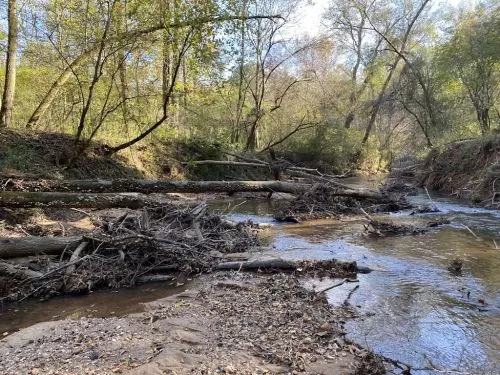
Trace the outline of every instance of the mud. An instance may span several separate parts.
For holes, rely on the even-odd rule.
[[[120,318],[66,320],[38,324],[0,340],[0,373],[8,375],[21,374],[206,374],[217,373],[250,374],[279,373],[330,374],[379,374],[383,370],[372,363],[370,353],[345,339],[344,322],[354,314],[350,309],[329,306],[324,296],[305,289],[294,275],[257,276],[253,274],[231,273],[218,273],[198,279],[192,290],[148,304],[148,311]]]

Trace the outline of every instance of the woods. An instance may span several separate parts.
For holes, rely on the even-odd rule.
[[[2,39],[2,91],[1,126],[17,129],[64,132],[75,136],[73,155],[68,155],[66,163],[71,164],[96,140],[105,143],[107,155],[159,139],[200,139],[222,145],[227,149],[263,152],[272,148],[295,161],[318,165],[320,160],[339,173],[353,167],[377,170],[391,163],[397,154],[441,145],[454,140],[486,134],[499,127],[499,42],[497,32],[500,18],[498,5],[491,1],[461,8],[438,9],[428,1],[367,1],[363,0],[325,1],[316,21],[324,26],[313,36],[306,36],[290,29],[300,18],[305,5],[300,0],[288,1],[251,0],[194,2],[186,0],[163,0],[146,4],[138,0],[67,2],[30,2],[11,0],[5,6]]]

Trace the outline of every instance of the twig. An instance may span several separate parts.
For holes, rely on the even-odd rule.
[[[359,285],[356,285],[349,293],[345,300],[344,299],[343,305],[345,306],[349,306],[349,301],[351,297],[354,293],[359,287]]]
[[[481,238],[474,233],[469,227],[464,224],[461,225],[470,232],[476,239],[481,240]]]
[[[346,282],[350,282],[354,283],[355,282],[359,282],[359,280],[357,279],[349,279],[345,278],[340,282],[338,283],[323,289],[316,292],[316,294],[319,294],[328,291],[332,289],[340,286],[346,283]]]
[[[431,205],[432,203],[434,209],[438,209],[436,204],[433,199],[432,199],[426,186],[424,186],[425,191],[428,197],[431,202]]]
[[[493,241],[494,248],[498,250],[499,248],[494,238]]]

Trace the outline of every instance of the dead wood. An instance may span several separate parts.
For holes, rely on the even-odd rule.
[[[338,188],[327,183],[313,185],[310,190],[302,194],[292,201],[286,202],[279,207],[274,216],[278,221],[293,222],[300,222],[308,220],[331,218],[337,218],[343,214],[359,214],[359,208],[362,207],[367,211],[374,212],[386,212],[395,211],[411,207],[411,205],[403,198],[389,195],[365,189],[349,190]]]
[[[82,239],[81,237],[33,237],[12,238],[0,238],[0,258],[4,259],[29,256],[42,254],[55,255],[59,255],[66,249],[69,251],[76,249]]]
[[[118,207],[125,208],[140,208],[152,203],[152,200],[135,193],[119,194],[102,193],[98,194],[84,193],[45,192],[6,191],[0,191],[0,207],[19,208],[48,207],[57,208],[67,207],[78,208],[89,208],[96,207],[101,209]]]
[[[291,261],[278,258],[270,259],[236,262],[238,261],[221,263],[214,267],[215,270],[253,271],[265,270],[286,271],[293,271],[310,276],[321,277],[337,277],[342,274],[353,275],[357,273],[367,273],[372,271],[367,267],[358,267],[356,262],[334,260],[316,261]]]
[[[226,193],[249,192],[280,192],[293,194],[297,194],[305,191],[311,187],[306,184],[294,183],[278,181],[175,181],[153,180],[121,179],[114,180],[66,180],[62,181],[56,180],[16,181],[12,180],[2,189],[10,191],[66,192],[95,193],[120,193],[120,192],[149,194],[150,193],[200,193],[213,192]],[[0,192],[0,200],[2,196],[4,192]],[[8,199],[8,195],[2,199]]]
[[[100,227],[92,233],[92,238],[72,238],[72,243],[66,238],[40,238],[4,239],[2,243],[10,247],[0,247],[3,253],[21,255],[20,248],[25,255],[47,251],[48,247],[44,247],[42,243],[55,244],[49,252],[62,254],[56,262],[47,260],[38,264],[40,272],[29,277],[9,285],[0,297],[0,302],[20,301],[30,297],[46,298],[56,294],[73,293],[84,293],[99,287],[122,287],[134,285],[140,282],[155,281],[171,279],[178,273],[188,274],[211,271],[221,259],[213,254],[242,253],[259,244],[255,230],[245,224],[235,226],[226,224],[219,216],[208,213],[206,205],[190,206],[176,206],[171,203],[131,212],[126,215],[110,221],[100,220]],[[71,250],[63,251],[68,243],[72,246]],[[81,245],[75,250],[81,241],[88,243]]]
[[[270,259],[268,260],[261,260],[238,262],[227,262],[218,264],[215,268],[217,270],[256,270],[265,269],[272,270],[270,269],[281,270],[296,270],[298,267],[296,263],[288,261],[281,259]]]
[[[330,290],[343,285],[347,282],[354,283],[360,281],[357,279],[351,279],[345,278],[340,282],[318,291],[315,293],[318,294],[323,293]]]
[[[77,260],[78,260],[81,254],[85,249],[88,245],[90,243],[86,241],[82,241],[75,250],[71,256],[69,262],[73,263]],[[73,272],[75,268],[74,264],[67,268],[65,272],[66,276],[70,276]]]
[[[15,278],[25,279],[30,278],[37,278],[42,276],[42,274],[25,267],[21,267],[20,265],[16,265],[4,262],[0,262],[0,274],[9,276]]]

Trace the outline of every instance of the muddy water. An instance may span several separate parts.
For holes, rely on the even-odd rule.
[[[84,296],[64,297],[56,297],[44,302],[32,301],[15,306],[0,309],[0,335],[6,336],[18,330],[40,322],[67,319],[77,319],[95,317],[123,316],[129,314],[144,311],[144,304],[158,299],[182,292],[188,284],[178,285],[170,285],[166,283],[152,283],[129,289],[111,290],[99,290]]]
[[[412,365],[414,374],[436,374],[432,369],[449,370],[473,374],[500,374],[500,249],[495,249],[494,240],[500,248],[500,212],[471,208],[443,199],[435,199],[433,203],[442,211],[437,214],[415,215],[405,212],[392,215],[393,219],[405,222],[419,222],[444,217],[450,220],[450,224],[422,235],[375,239],[364,236],[362,220],[312,222],[302,225],[280,225],[270,239],[269,247],[283,256],[292,259],[325,259],[334,258],[352,260],[376,270],[368,275],[359,275],[359,287],[348,301],[357,309],[359,317],[348,324],[348,337],[384,355]],[[249,201],[233,209],[232,216],[237,219],[269,220],[267,216],[261,216],[265,202]],[[342,304],[352,289],[353,283],[329,291],[328,298],[332,304]],[[456,256],[464,260],[464,267],[462,276],[453,276],[446,268]],[[431,203],[425,195],[412,198],[417,203]],[[331,285],[332,281],[324,281],[321,287]],[[464,225],[474,232],[474,236]]]

